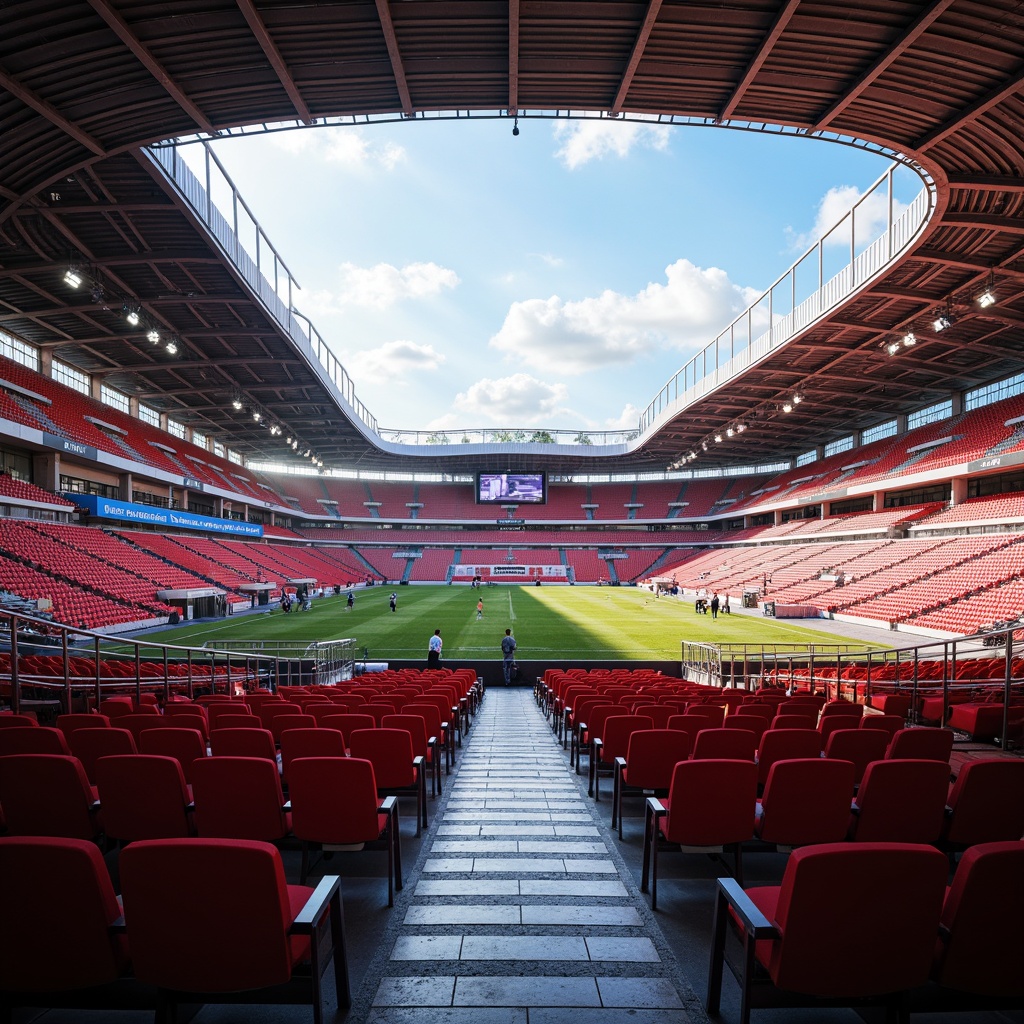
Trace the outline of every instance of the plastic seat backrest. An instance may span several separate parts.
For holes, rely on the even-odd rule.
[[[280,737],[283,731],[291,729],[317,728],[318,720],[311,715],[291,713],[279,715],[271,716],[269,727],[276,743],[280,744]]]
[[[888,745],[888,735],[882,730],[865,730],[858,728],[836,730],[830,735],[824,752],[826,758],[836,758],[852,762],[857,770],[855,783],[859,785],[863,776],[871,762],[884,759]]]
[[[113,982],[126,970],[128,959],[124,937],[113,933],[111,927],[122,914],[103,857],[96,844],[85,839],[11,836],[0,838],[0,877],[12,882],[4,887],[4,914],[9,923],[0,933],[0,990],[40,992],[81,989]],[[32,879],[45,880],[45,884],[30,884]]]
[[[846,836],[850,814],[850,803],[855,771],[850,761],[828,760],[813,756],[777,760],[768,771],[756,832],[762,840],[788,846],[842,841]]]
[[[349,737],[350,757],[371,760],[377,784],[380,789],[402,788],[414,785],[416,781],[416,773],[413,763],[413,753],[412,738],[406,730],[378,728],[367,730],[354,730]]]
[[[799,728],[797,729],[770,729],[763,734],[759,745],[757,758],[759,783],[763,786],[767,781],[768,773],[776,761],[798,758],[819,758],[819,741],[817,731],[810,729]],[[852,793],[852,780],[851,787],[847,797]]]
[[[410,735],[412,739],[414,756],[422,755],[427,760],[431,760],[431,752],[427,742],[428,738],[425,721],[421,716],[413,714],[395,714],[382,718],[382,728],[389,729],[405,729]]]
[[[211,730],[210,744],[211,754],[215,756],[227,755],[237,756],[262,757],[276,762],[276,747],[271,730],[259,728],[216,728]]]
[[[725,718],[725,708],[715,704],[691,704],[686,709],[684,714],[693,717],[700,717],[706,719],[708,723],[705,728],[715,728],[723,725]]]
[[[890,737],[906,725],[903,716],[893,715],[884,715],[865,715],[860,722],[860,728],[865,729],[874,729],[886,732]]]
[[[3,809],[7,829],[10,835],[53,836],[91,840],[97,835],[98,829],[94,813],[94,795],[82,765],[75,756],[48,754],[24,754],[0,757],[0,805]]]
[[[992,758],[968,762],[961,769],[947,799],[949,813],[945,823],[943,839],[954,844],[973,844],[1015,840],[1024,835],[1024,762],[1018,759]]]
[[[108,836],[125,841],[158,838],[185,837],[193,832],[187,808],[190,801],[181,767],[176,758],[159,755],[135,754],[100,758],[97,764],[97,784],[102,808],[104,828]]]
[[[898,758],[933,759],[948,764],[952,750],[953,736],[952,730],[926,727],[913,729],[907,728],[898,730],[892,737],[885,755],[888,758]]]
[[[138,981],[167,989],[194,992],[241,992],[289,982],[295,962],[308,950],[308,942],[289,942],[287,935],[293,916],[280,855],[271,844],[241,840],[195,839],[133,843],[121,852],[120,867],[125,914],[130,931],[133,968]],[[188,886],[170,885],[168,879],[188,879]]]
[[[107,728],[85,729],[78,729],[71,735],[69,745],[72,754],[79,759],[91,783],[95,785],[96,773],[96,763],[100,757],[118,755],[134,754],[139,751],[132,734],[127,730],[114,727]]]
[[[627,756],[631,735],[640,730],[653,730],[654,724],[650,716],[620,714],[608,717],[605,721],[603,733],[600,737],[602,741],[601,762],[608,764],[614,763],[615,758]]]
[[[778,988],[819,997],[835,995],[851,998],[902,991],[922,985],[927,979],[935,944],[948,867],[944,856],[934,849],[914,844],[855,844],[841,843],[810,846],[792,852],[771,914],[783,937],[758,947],[758,955]]]
[[[706,759],[699,761],[691,760],[677,763],[673,770],[668,801],[668,813],[663,822],[662,831],[667,840],[687,846],[718,846],[750,839],[756,796],[756,766],[751,762],[728,759]]]
[[[367,715],[371,715],[379,728],[383,719],[386,715],[392,715],[396,713],[395,705],[391,703],[376,702],[371,704],[366,704],[359,709],[359,714]]]
[[[748,730],[721,728],[704,728],[698,732],[691,751],[691,759],[697,760],[709,758],[716,759],[730,758],[748,760],[753,763],[758,747],[758,739],[756,734]]]
[[[0,756],[15,754],[69,754],[70,752],[62,732],[57,729],[37,726],[0,729]]]
[[[377,724],[373,716],[359,713],[336,713],[335,715],[323,717],[319,722],[319,728],[337,730],[342,732],[346,749],[349,745],[349,740],[352,732],[357,729],[371,729],[376,728]]]
[[[690,733],[676,730],[653,728],[633,731],[630,735],[626,755],[627,766],[624,770],[624,780],[630,787],[657,790],[668,790],[675,764],[688,759],[691,744]]]
[[[283,808],[284,802],[280,778],[276,765],[264,758],[222,756],[206,758],[194,766],[192,785],[195,805],[194,818],[197,834],[203,838],[254,839],[272,841],[285,837],[289,830],[289,819]]]
[[[291,714],[302,714],[301,706],[295,703],[284,701],[265,701],[259,703],[253,712],[260,718],[264,728],[271,728],[272,719],[278,715]]]
[[[193,762],[199,759],[206,759],[207,751],[206,742],[200,729],[177,725],[142,731],[138,752],[142,754],[152,754],[173,757],[178,761],[187,783],[191,783]],[[180,722],[184,721],[180,718],[173,721]]]
[[[346,746],[344,734],[339,729],[320,727],[312,728],[285,729],[281,734],[280,747],[283,774],[288,777],[290,763],[301,757],[346,757]]]
[[[375,841],[385,825],[378,811],[380,803],[373,763],[369,759],[307,757],[292,762],[289,781],[292,806],[292,828],[297,838],[318,842],[344,845]]]
[[[56,721],[57,728],[61,730],[67,740],[74,731],[81,728],[88,728],[109,727],[111,723],[109,718],[105,715],[82,713],[59,714]]]
[[[858,842],[871,841],[904,842],[930,844],[938,840],[943,825],[945,804],[948,788],[948,767],[940,762],[928,760],[898,759],[894,760],[877,760],[868,765],[857,796],[858,813],[851,818],[850,838]]]
[[[933,972],[934,981],[946,988],[988,996],[1024,998],[1024,930],[1019,926],[1024,914],[1024,843],[1016,841],[977,844],[966,851],[960,859],[940,916],[945,935],[938,946]]]
[[[790,729],[817,730],[816,715],[805,715],[786,712],[776,715],[772,720],[769,729]]]

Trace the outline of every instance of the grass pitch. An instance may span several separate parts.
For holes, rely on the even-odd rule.
[[[425,659],[428,640],[436,628],[441,628],[445,658],[471,661],[498,660],[504,630],[511,627],[518,644],[517,656],[523,660],[678,660],[682,641],[752,644],[769,643],[782,644],[829,643],[827,634],[767,618],[744,615],[697,615],[690,600],[655,597],[644,589],[603,587],[538,587],[496,586],[473,589],[467,585],[398,587],[397,612],[389,611],[389,586],[356,591],[354,609],[346,609],[345,594],[314,600],[311,611],[283,613],[279,608],[216,621],[206,620],[146,635],[148,639],[179,645],[200,646],[209,641],[240,640],[275,640],[313,641],[351,637],[370,660]],[[484,619],[477,621],[476,604],[479,597],[484,601]]]

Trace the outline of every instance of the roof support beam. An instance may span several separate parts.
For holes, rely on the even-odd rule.
[[[973,122],[990,109],[996,106],[1019,90],[1024,82],[1024,67],[1020,67],[1016,74],[1006,80],[1003,85],[962,110],[938,128],[916,140],[912,147],[916,151],[923,152],[942,141],[965,125]]]
[[[662,0],[649,0],[643,23],[636,37],[630,57],[622,77],[614,100],[609,111],[614,117],[621,113],[627,96],[662,5]]]
[[[915,20],[900,39],[896,42],[866,70],[856,82],[822,115],[811,129],[812,132],[825,129],[829,123],[852,103],[885,72],[885,70],[913,45],[930,26],[950,7],[954,0],[934,0],[930,7]]]
[[[163,66],[142,43],[117,11],[113,9],[108,0],[88,0],[93,8],[154,78],[174,100],[203,131],[213,134],[215,129],[207,117],[188,97]]]
[[[1003,217],[997,214],[987,214],[968,212],[952,212],[944,215],[941,221],[943,225],[991,230],[999,233],[1024,234],[1024,219]]]
[[[309,125],[313,120],[311,113],[296,84],[280,52],[251,0],[236,0],[238,6],[290,99],[292,104],[303,123]]]
[[[800,0],[785,0],[768,32],[763,39],[757,51],[731,95],[719,112],[716,120],[723,121],[731,118],[753,80],[769,56],[774,46],[795,13]]]
[[[415,112],[404,71],[404,67],[390,11],[389,0],[376,0],[376,6],[382,30],[385,38],[396,86],[401,102],[403,114],[411,118]]]
[[[507,113],[513,116],[518,114],[519,41],[520,37],[520,0],[509,0],[508,24],[509,28],[509,80]]]
[[[1024,178],[998,175],[976,175],[961,173],[952,173],[948,175],[949,185],[953,188],[974,191],[1024,193]]]
[[[56,127],[98,156],[106,156],[106,150],[96,139],[59,113],[54,107],[12,76],[0,69],[0,86],[43,117]],[[4,194],[9,198],[16,198],[14,194],[4,188]]]

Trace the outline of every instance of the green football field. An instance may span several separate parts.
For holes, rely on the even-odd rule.
[[[504,629],[511,627],[518,643],[517,656],[523,660],[678,660],[682,641],[759,644],[829,643],[828,635],[757,615],[696,615],[692,601],[655,597],[644,589],[603,587],[471,587],[438,585],[399,587],[396,613],[389,611],[389,586],[356,591],[354,609],[347,610],[344,594],[315,600],[311,611],[284,613],[278,608],[215,621],[207,620],[146,635],[146,639],[189,646],[224,640],[315,641],[348,637],[356,639],[360,658],[365,647],[369,660],[425,658],[428,640],[436,627],[442,630],[444,657],[455,660],[498,660]],[[476,605],[479,597],[484,601],[484,619],[477,621]]]

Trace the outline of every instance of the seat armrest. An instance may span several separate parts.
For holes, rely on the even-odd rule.
[[[425,763],[425,759],[423,755],[418,755],[413,758],[413,766],[417,768],[422,768]]]
[[[398,798],[396,795],[389,795],[382,800],[378,807],[378,812],[383,813],[390,813],[397,806]]]
[[[282,811],[287,812],[285,813],[291,812],[292,808],[292,804],[289,798],[282,806]]]
[[[654,797],[648,797],[646,802],[647,808],[647,812],[657,818],[663,817],[667,814],[667,810],[658,798]]]
[[[617,756],[614,760],[614,764],[617,770],[621,772],[625,768],[627,767],[627,762],[625,758],[621,756]]]
[[[336,895],[340,896],[340,877],[335,875],[324,876],[306,903],[296,916],[289,930],[291,934],[312,934],[316,925],[322,918],[326,909]]]
[[[601,760],[600,754],[603,749],[603,739],[600,737],[594,737],[592,741],[592,745],[595,752],[595,756],[596,760]]]
[[[433,747],[437,747],[438,740],[436,736],[429,736],[427,739],[428,746]]]
[[[719,877],[716,881],[720,895],[724,898],[740,920],[746,932],[756,940],[778,938],[779,933],[775,926],[765,917],[734,878]]]

